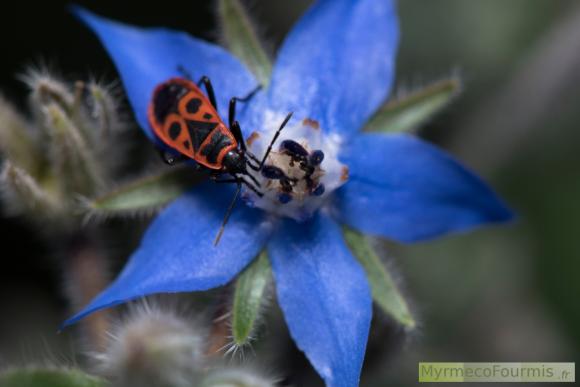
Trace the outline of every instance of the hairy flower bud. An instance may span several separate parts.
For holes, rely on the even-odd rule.
[[[45,191],[38,181],[25,170],[15,165],[10,161],[5,161],[0,178],[0,186],[2,189],[2,199],[7,202],[6,209],[8,212],[14,215],[27,211],[35,211],[37,215],[50,215],[56,213],[61,210],[56,199],[51,196],[49,192]]]
[[[109,377],[115,386],[125,386],[170,387],[191,386],[197,384],[198,375],[203,362],[203,341],[198,331],[193,327],[191,322],[180,317],[174,312],[157,307],[152,307],[147,304],[142,304],[131,313],[129,318],[110,333],[110,342],[105,352],[98,354],[97,359],[101,362],[100,370],[105,376]]]

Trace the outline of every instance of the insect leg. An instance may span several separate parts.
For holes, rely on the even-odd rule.
[[[236,103],[239,102],[246,102],[250,100],[262,87],[263,86],[259,85],[258,86],[245,96],[243,97],[235,97],[231,98],[229,105],[229,122],[230,130],[235,120],[236,114]]]
[[[252,161],[251,163],[250,160],[247,160],[247,166],[248,166],[255,171],[260,171],[260,165],[259,167],[260,160],[259,160],[250,152],[246,152],[246,154]],[[257,164],[252,164],[255,163]]]
[[[254,176],[248,173],[244,174],[249,177],[257,187],[261,187],[261,185],[256,179]]]
[[[246,145],[244,140],[243,137],[239,123],[239,122],[234,120],[233,122],[230,122],[230,130],[234,136],[236,140],[240,145],[242,151],[246,152]],[[230,119],[232,118],[231,113],[232,109],[231,111],[232,102],[234,102],[234,110],[235,108],[235,101],[233,98],[230,102]]]
[[[191,74],[184,66],[180,65],[177,66],[177,71],[185,78],[190,81],[193,81]]]
[[[262,89],[262,85],[258,85],[245,96],[243,97],[236,97],[237,100],[241,102],[246,102],[252,98],[256,93]]]
[[[260,161],[253,153],[249,152],[247,152],[248,157],[255,162],[258,163],[258,167],[260,162]]]
[[[198,87],[199,85],[203,84],[206,90],[210,102],[216,111],[218,110],[217,104],[214,91],[212,84],[210,80],[207,76],[203,76],[197,83]]]
[[[247,151],[247,149],[240,126],[238,121],[233,121],[230,125],[230,129],[236,140],[240,145],[241,150],[252,160],[257,164],[255,165],[249,162],[248,159],[247,165],[254,170],[259,171],[259,165],[260,161],[251,153]],[[231,111],[231,104],[234,99],[230,100],[230,113]],[[235,106],[235,101],[234,104]]]
[[[239,194],[241,189],[241,184],[242,184],[238,179],[237,182],[237,188],[233,198],[227,210],[217,235],[214,241],[214,246],[217,246],[223,234],[226,225],[232,212],[237,200]]]
[[[245,185],[249,188],[257,195],[260,197],[263,197],[263,193],[259,191],[259,189],[252,183],[248,181],[241,177],[239,177],[239,180]],[[254,181],[256,180],[252,178],[253,182]],[[252,176],[250,175],[249,175],[250,177]]]

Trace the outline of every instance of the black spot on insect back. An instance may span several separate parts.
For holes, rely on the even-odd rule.
[[[189,91],[181,85],[171,83],[162,85],[157,91],[154,96],[153,104],[154,108],[154,115],[157,122],[162,123],[170,113],[177,111],[177,101]]]
[[[170,127],[169,126],[168,133],[169,137],[173,140],[176,140],[179,136],[181,132],[182,128],[179,122],[173,122]]]
[[[209,113],[205,113],[203,116],[203,118],[208,120],[212,118],[213,116],[213,115]]]
[[[201,99],[197,98],[191,98],[187,103],[186,108],[188,113],[193,114],[197,113],[202,103]]]

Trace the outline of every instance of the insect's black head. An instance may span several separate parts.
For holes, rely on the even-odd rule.
[[[247,162],[245,154],[239,149],[233,149],[226,154],[223,160],[224,169],[231,174],[242,174],[247,175]]]

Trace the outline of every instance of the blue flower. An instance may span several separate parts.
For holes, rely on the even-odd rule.
[[[387,97],[393,81],[398,35],[396,10],[392,0],[318,0],[292,29],[277,56],[270,86],[241,107],[238,118],[247,138],[253,132],[259,133],[251,148],[258,156],[285,114],[293,110],[294,117],[280,138],[298,141],[307,149],[323,151],[324,159],[311,177],[322,187],[315,194],[302,186],[293,198],[276,198],[279,188],[274,184],[262,199],[246,191],[246,203],[235,208],[219,246],[212,245],[232,193],[230,189],[207,182],[192,189],[167,207],[151,224],[139,247],[114,283],[65,324],[70,324],[95,311],[155,293],[201,291],[227,284],[263,250],[267,249],[273,269],[278,299],[293,339],[329,386],[358,386],[371,319],[371,297],[365,273],[343,241],[341,223],[371,235],[407,242],[431,239],[447,233],[464,231],[486,223],[510,220],[511,212],[480,179],[439,149],[412,136],[401,134],[369,134],[358,131]],[[216,45],[168,29],[142,29],[108,20],[78,8],[75,13],[95,31],[116,64],[138,123],[153,141],[157,141],[147,120],[147,108],[156,85],[180,74],[181,65],[196,79],[206,74],[213,82],[222,114],[231,96],[243,96],[256,87],[257,81],[237,59]],[[292,164],[278,153],[268,161],[293,174]]]

